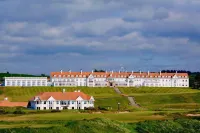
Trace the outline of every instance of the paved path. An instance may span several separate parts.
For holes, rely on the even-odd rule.
[[[116,93],[117,93],[121,95],[122,94],[120,90],[116,87],[113,87]]]
[[[131,106],[135,106],[140,107],[136,102],[134,97],[128,97],[128,99],[130,103]],[[113,87],[116,93],[120,95],[123,93],[116,87]]]

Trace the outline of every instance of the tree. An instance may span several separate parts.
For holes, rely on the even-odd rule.
[[[47,76],[45,74],[41,74],[42,78],[43,77]]]
[[[95,69],[94,68],[94,72],[106,72],[104,70],[100,69],[101,70]]]

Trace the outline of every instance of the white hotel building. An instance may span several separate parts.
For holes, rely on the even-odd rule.
[[[47,86],[47,77],[5,77],[4,86]]]
[[[67,71],[69,72],[63,72],[62,70],[59,72],[51,72],[51,81],[54,87],[55,86],[78,86],[99,87],[111,86],[132,87],[142,86],[153,87],[189,87],[189,77],[187,73],[171,73],[151,72],[119,72],[112,72],[114,71],[108,72],[82,72],[84,71],[76,72]]]

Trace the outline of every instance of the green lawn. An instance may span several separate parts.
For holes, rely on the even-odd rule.
[[[126,97],[123,97],[117,94],[116,93],[113,89],[113,88],[106,87],[104,88],[99,87],[95,88],[91,87],[53,87],[2,87],[3,93],[0,97],[1,98],[3,99],[4,96],[6,96],[12,101],[27,101],[32,97],[41,92],[55,92],[62,91],[63,88],[64,88],[66,92],[70,92],[72,91],[79,90],[87,94],[94,96],[95,100],[95,106],[97,107],[99,106],[104,107],[112,107],[112,109],[117,109],[117,103],[120,102],[120,108],[127,109],[128,107],[129,109],[128,104],[129,103]]]
[[[128,113],[124,112],[125,113],[116,113],[112,112],[104,113],[98,113],[98,112],[93,114],[87,113],[68,112],[54,113],[36,114],[17,115],[2,115],[0,118],[1,121],[20,121],[43,120],[47,121],[56,120],[80,120],[84,119],[101,118],[108,118],[112,120],[115,120],[127,122],[133,122],[146,120],[150,120],[165,119],[165,116],[161,116],[159,115],[155,116],[154,113],[157,111],[135,111],[137,112],[132,112]],[[170,111],[173,112],[177,112],[175,111]]]
[[[188,88],[152,88],[142,87],[140,88],[119,88],[121,92],[127,95],[136,97],[135,98],[137,103],[141,105],[143,107],[150,109],[198,109],[200,106],[200,90],[196,90]]]
[[[104,87],[106,88],[101,88],[83,87],[49,87],[0,87],[3,91],[3,95],[8,97],[11,101],[27,101],[27,100],[41,92],[55,92],[62,91],[62,89],[65,89],[66,92],[70,92],[72,91],[79,90],[85,93],[93,96],[96,97],[96,96],[101,97],[109,97],[118,96],[114,91],[112,88]]]
[[[166,87],[160,87],[162,88],[156,87],[142,87],[138,88],[132,87],[119,87],[120,91],[125,94],[129,95],[136,94],[155,93],[159,94],[166,93],[173,93],[171,94],[180,93],[193,93],[200,92],[200,90],[193,89],[189,88],[182,88]]]

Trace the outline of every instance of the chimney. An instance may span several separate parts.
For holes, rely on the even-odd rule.
[[[133,75],[133,70],[132,73]]]
[[[160,70],[160,75],[161,77],[161,73],[162,73]]]
[[[94,71],[95,70],[92,70],[92,74]]]
[[[112,72],[113,74],[113,69]]]
[[[107,74],[107,69],[106,72]]]
[[[141,71],[140,69],[140,73],[141,75]]]
[[[148,72],[148,77],[150,74],[148,70]]]
[[[119,72],[120,74],[120,69]]]
[[[71,74],[71,69],[69,71]]]
[[[61,75],[63,71],[64,70],[60,70]]]
[[[65,89],[62,89],[62,92],[65,93]]]

